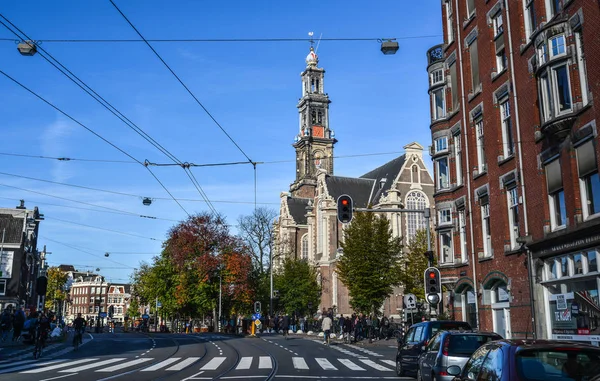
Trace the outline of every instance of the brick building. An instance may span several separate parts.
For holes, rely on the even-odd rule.
[[[337,198],[344,193],[353,198],[355,208],[364,208],[371,204],[373,208],[396,208],[423,209],[432,205],[433,181],[423,159],[423,147],[415,142],[403,146],[405,153],[357,178],[333,175],[334,162],[333,151],[336,140],[329,124],[329,96],[324,90],[324,69],[318,66],[318,58],[312,48],[306,59],[306,68],[302,75],[302,95],[297,106],[299,110],[299,131],[295,138],[296,161],[297,165],[295,179],[288,192],[281,192],[280,214],[275,227],[275,251],[279,258],[289,256],[310,261],[318,267],[318,280],[322,288],[321,304],[312,308],[313,312],[331,309],[337,314],[349,315],[353,312],[349,302],[348,290],[338,277],[335,270],[343,236],[343,225],[337,219]],[[384,213],[390,220],[394,236],[403,237],[405,245],[418,229],[425,229],[425,221],[421,213]],[[387,316],[399,317],[399,311],[402,307],[403,290],[399,286],[384,302],[382,312]]]
[[[600,25],[600,8],[598,2],[579,0],[502,0],[496,1],[442,0],[444,43],[428,50],[429,92],[431,96],[431,128],[436,188],[435,203],[438,212],[439,262],[446,293],[443,304],[452,316],[468,321],[484,330],[493,330],[506,337],[531,337],[599,341],[598,320],[600,312],[597,258],[600,240],[600,193],[600,182],[598,178],[598,139],[596,126],[598,115],[593,98],[600,96],[600,45],[597,36]]]
[[[96,321],[100,312],[107,312],[107,294],[109,285],[105,280],[103,276],[96,274],[77,274],[71,285],[69,297],[71,303],[68,313],[70,320],[76,318],[78,313],[81,313],[83,318],[89,321]]]

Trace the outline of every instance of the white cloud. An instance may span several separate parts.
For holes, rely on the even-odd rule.
[[[61,157],[69,145],[69,140],[75,130],[75,126],[71,123],[59,117],[56,121],[45,127],[39,138],[42,155],[46,156]],[[62,182],[74,176],[74,172],[58,162],[52,164],[52,168],[50,172],[54,181]]]

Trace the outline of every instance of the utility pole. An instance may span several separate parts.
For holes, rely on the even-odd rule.
[[[271,249],[270,251],[270,299],[269,312],[269,316],[272,317],[273,315],[273,254]]]
[[[222,265],[219,270],[219,299],[218,324],[218,331],[221,332],[221,327],[222,321],[221,323],[222,305]]]

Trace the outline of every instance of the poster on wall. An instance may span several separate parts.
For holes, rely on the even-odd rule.
[[[14,253],[13,251],[0,251],[0,278],[11,278],[12,276],[13,261]]]
[[[575,300],[575,296],[573,292],[567,293],[550,295],[549,299],[550,305],[550,318],[552,325],[552,335],[590,335],[590,320],[587,316],[580,314],[580,306]]]

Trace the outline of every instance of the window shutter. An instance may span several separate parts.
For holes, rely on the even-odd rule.
[[[560,160],[556,159],[545,166],[546,175],[548,191],[549,194],[553,193],[563,188],[562,184],[562,180],[560,164]]]
[[[595,149],[593,141],[588,141],[582,145],[577,148],[577,157],[578,169],[579,177],[583,177],[597,170],[597,166]]]

